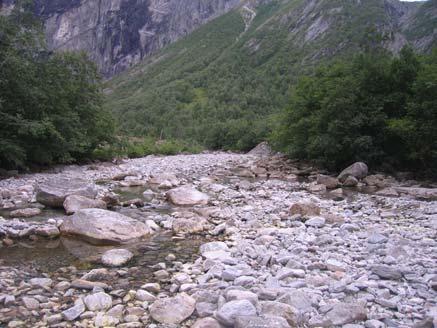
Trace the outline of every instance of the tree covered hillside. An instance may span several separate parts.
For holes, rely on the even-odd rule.
[[[403,44],[398,41],[412,37],[410,41],[414,45],[416,33],[407,33],[409,26],[400,23],[408,20],[414,26],[417,4],[402,3],[394,1],[370,0],[366,1],[320,0],[314,1],[288,0],[284,1],[272,1],[254,8],[244,6],[213,21],[124,74],[107,83],[105,106],[117,117],[123,132],[131,135],[194,140],[210,148],[246,150],[267,137],[276,127],[278,115],[286,105],[290,95],[290,88],[303,73],[311,73],[318,64],[382,45],[398,52]],[[420,34],[420,41],[426,30],[433,29],[429,25]]]

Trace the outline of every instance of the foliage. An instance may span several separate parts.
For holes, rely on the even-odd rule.
[[[310,73],[316,65],[366,49],[372,49],[384,42],[391,41],[397,35],[384,1],[378,0],[368,0],[360,2],[339,0],[311,1],[296,0],[278,1],[273,0],[256,8],[256,17],[247,28],[239,10],[232,11],[201,27],[186,37],[162,50],[130,70],[106,83],[108,94],[105,101],[105,107],[113,112],[123,133],[134,136],[151,136],[156,139],[162,138],[195,141],[211,149],[248,150],[267,137],[275,128],[275,118],[286,105],[289,98],[290,85],[294,85],[300,75]],[[431,24],[424,27],[424,35],[432,34]],[[385,32],[383,36],[377,35],[381,27]],[[363,148],[367,141],[361,140]]]
[[[273,137],[277,145],[291,156],[316,161],[331,168],[340,168],[352,162],[360,160],[387,168],[409,168],[433,171],[437,164],[437,109],[437,50],[432,55],[419,57],[409,48],[404,48],[398,58],[380,51],[358,55],[353,60],[339,61],[333,65],[320,68],[314,76],[301,78],[294,90],[289,104],[283,116],[283,122],[280,129]]]
[[[101,143],[110,140],[115,127],[110,117],[102,108],[102,94],[99,84],[99,79],[95,66],[82,54],[64,53],[54,54],[47,51],[44,44],[40,24],[29,12],[27,3],[18,4],[9,16],[0,16],[0,131],[0,168],[25,168],[31,165],[43,165],[69,162],[89,157],[94,149]]]
[[[195,143],[190,143],[178,140],[156,140],[150,137],[140,138],[135,138],[119,137],[117,140],[111,143],[104,144],[93,151],[93,158],[106,161],[118,157],[125,157],[136,158],[154,154],[167,155],[175,155],[181,153],[200,153],[203,149],[201,146]]]

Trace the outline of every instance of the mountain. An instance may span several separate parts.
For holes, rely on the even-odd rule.
[[[389,0],[283,0],[265,2],[259,5],[246,3],[215,19],[126,72],[108,82],[105,91],[107,95],[106,105],[119,120],[121,128],[127,133],[137,135],[152,135],[156,137],[191,139],[213,148],[247,149],[262,139],[273,129],[279,112],[286,104],[293,84],[302,73],[311,72],[317,64],[352,54],[377,43],[396,53],[408,43],[419,51],[430,51],[436,44],[436,1],[421,3],[411,3]]]
[[[54,50],[82,50],[88,53],[92,60],[96,62],[102,73],[107,77],[114,75],[139,62],[145,57],[167,45],[190,33],[197,27],[230,10],[239,4],[241,0],[92,0],[34,0],[36,14],[44,19],[48,46]],[[5,10],[9,10],[16,0],[2,0],[0,6]]]

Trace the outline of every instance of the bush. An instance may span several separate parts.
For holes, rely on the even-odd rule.
[[[40,23],[18,2],[11,15],[5,16],[0,15],[0,120],[1,124],[0,135],[0,167],[10,169],[19,168],[23,169],[33,165],[47,165],[55,163],[64,163],[88,158],[97,146],[111,140],[115,129],[111,117],[102,107],[102,95],[99,78],[94,64],[83,54],[64,53],[56,54],[49,53],[44,46]]]
[[[122,137],[110,144],[105,144],[96,149],[93,153],[92,159],[107,161],[117,157],[121,157],[138,158],[153,154],[168,155],[174,155],[182,153],[199,153],[204,149],[196,143],[189,143],[184,141],[174,140],[161,140],[157,141],[150,137],[140,138],[126,137]]]
[[[408,48],[404,48],[398,57],[393,57],[386,53],[376,52],[360,55],[348,61],[340,61],[328,67],[321,67],[314,76],[301,78],[294,90],[288,107],[284,112],[280,129],[271,137],[276,146],[293,157],[314,161],[333,169],[338,169],[355,161],[365,161],[372,165],[386,168],[426,170],[430,173],[437,165],[437,136],[435,126],[437,126],[437,51],[428,56],[419,57]]]

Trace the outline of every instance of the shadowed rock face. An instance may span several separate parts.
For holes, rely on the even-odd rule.
[[[237,6],[240,0],[106,0],[35,0],[35,9],[37,14],[44,18],[45,22],[47,39],[49,47],[55,50],[85,50],[97,64],[104,75],[108,77],[118,73],[137,63],[146,56],[160,49],[164,46],[191,32],[197,27]]]

